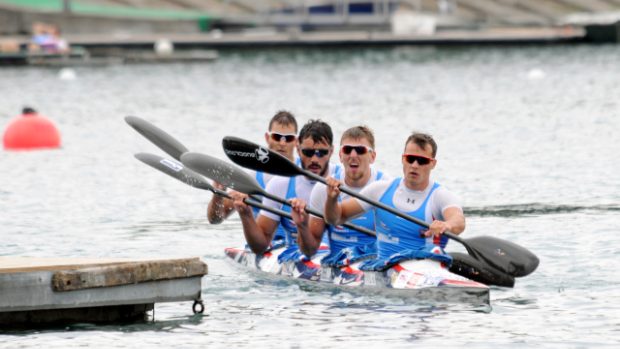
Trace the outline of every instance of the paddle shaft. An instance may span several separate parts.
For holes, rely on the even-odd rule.
[[[170,161],[156,155],[145,153],[136,154],[136,158],[148,165],[186,184],[199,189],[208,190],[215,194],[232,200],[233,198],[227,192],[214,187],[200,175],[191,170],[181,166],[181,164],[175,164],[174,168],[170,165]],[[292,219],[292,216],[287,212],[267,206],[251,197],[244,199],[244,202],[250,206],[263,209],[274,214],[282,216],[286,218]]]
[[[290,206],[291,204],[286,200],[269,193],[264,190],[261,190],[256,193],[274,201],[278,202],[282,204]],[[358,231],[371,236],[376,236],[376,232],[371,230],[354,224],[349,223],[345,223],[341,225]],[[325,217],[321,213],[306,206],[305,211],[322,219]]]
[[[408,220],[429,229],[430,225],[426,222],[421,220],[414,217],[408,215],[382,203],[371,199],[362,195],[343,186],[339,186],[339,190],[351,196],[361,200],[371,205],[375,206],[398,216],[404,219]],[[299,168],[299,171],[304,175],[315,180],[327,185],[326,179],[311,172]],[[463,243],[462,239],[461,239],[455,234],[448,232],[444,232],[444,235],[459,242]]]

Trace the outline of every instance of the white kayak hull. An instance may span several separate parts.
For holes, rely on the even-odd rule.
[[[440,263],[432,260],[410,260],[402,262],[384,271],[363,271],[356,268],[357,264],[340,268],[320,266],[320,260],[323,256],[317,257],[309,261],[290,261],[283,263],[278,263],[278,256],[284,249],[276,249],[257,257],[254,253],[242,248],[226,248],[225,253],[228,258],[243,267],[287,279],[307,281],[322,286],[341,287],[351,291],[376,292],[388,295],[395,295],[414,299],[424,302],[466,303],[473,305],[489,305],[489,286],[452,273]]]

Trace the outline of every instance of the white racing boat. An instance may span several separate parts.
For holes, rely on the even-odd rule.
[[[322,256],[306,261],[289,261],[282,263],[278,263],[278,256],[283,252],[284,248],[279,248],[258,256],[245,248],[227,248],[224,253],[234,263],[247,269],[266,273],[270,275],[288,279],[316,283],[320,285],[339,287],[351,290],[356,289],[383,294],[417,298],[422,302],[464,303],[476,306],[489,305],[489,287],[484,284],[471,280],[451,272],[438,261],[430,260],[409,260],[399,263],[384,271],[362,271],[357,268],[358,263],[341,268],[321,266],[320,261]]]

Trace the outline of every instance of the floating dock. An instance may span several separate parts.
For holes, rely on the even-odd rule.
[[[195,313],[201,313],[204,309],[201,298],[201,279],[208,271],[207,265],[198,258],[132,260],[126,259],[52,258],[0,257],[0,327],[32,327],[75,323],[79,322],[98,323],[141,321],[147,320],[147,312],[153,309],[155,303],[165,302],[194,301],[192,308]]]

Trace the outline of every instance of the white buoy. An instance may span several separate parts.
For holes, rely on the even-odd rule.
[[[536,80],[544,78],[546,75],[544,71],[540,69],[534,68],[536,69],[531,69],[527,74],[527,78],[531,80]]]
[[[63,68],[59,71],[58,75],[59,79],[68,81],[69,80],[74,80],[78,77],[77,76],[74,70],[70,68]]]
[[[170,40],[162,38],[156,41],[154,47],[156,54],[161,55],[169,55],[173,53],[174,49],[173,43]]]

